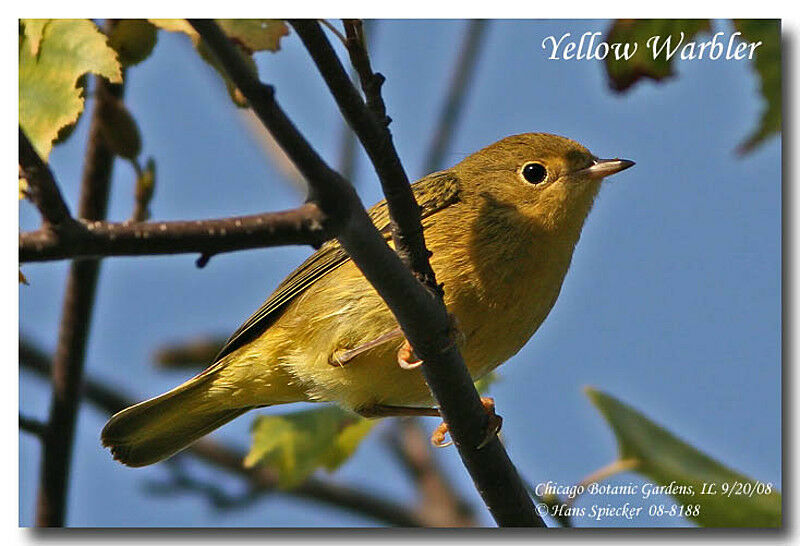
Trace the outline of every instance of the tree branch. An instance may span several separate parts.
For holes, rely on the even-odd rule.
[[[368,54],[367,39],[364,30],[363,20],[357,19],[343,19],[346,36],[345,44],[353,67],[357,72],[366,101],[367,106],[377,121],[387,127],[392,120],[386,115],[386,107],[382,97],[381,88],[385,81],[385,77],[381,74],[372,72],[370,59]]]
[[[59,227],[72,221],[70,212],[48,166],[41,158],[20,126],[19,131],[19,156],[20,176],[28,181],[28,196],[41,213],[46,228],[52,228]]]
[[[53,363],[52,384],[53,390],[47,429],[44,439],[36,521],[37,526],[60,527],[64,525],[66,513],[66,500],[76,419],[79,404],[85,354],[95,297],[96,285],[99,273],[99,261],[85,260],[72,262],[68,277],[61,317],[58,344]],[[111,84],[96,76],[95,101],[84,168],[79,208],[79,216],[88,220],[103,220],[106,214],[114,155],[107,145],[102,134],[103,117],[101,103],[105,94],[120,99],[123,93],[123,84]]]
[[[291,24],[298,34],[312,57],[336,101],[342,114],[358,137],[374,166],[380,180],[390,214],[392,235],[397,253],[422,284],[441,298],[443,292],[436,282],[434,273],[429,262],[430,251],[426,248],[420,217],[420,209],[414,197],[408,178],[397,153],[385,117],[385,106],[379,92],[384,77],[373,73],[361,38],[348,39],[348,48],[360,63],[353,62],[364,84],[365,93],[371,106],[365,104],[346,72],[318,23],[312,20],[290,20]],[[347,25],[349,37],[351,25]]]
[[[95,258],[99,257],[193,253],[208,255],[247,249],[294,244],[309,244],[316,248],[335,234],[332,230],[335,226],[315,203],[308,203],[291,210],[230,218],[189,221],[149,222],[125,222],[119,223],[79,220],[69,227],[58,231],[43,229],[19,234],[19,262],[47,261],[68,258]]]
[[[337,201],[336,209],[348,216],[337,237],[354,262],[386,302],[419,357],[424,360],[423,374],[435,397],[464,463],[495,520],[502,526],[544,526],[543,522],[535,511],[533,503],[502,445],[496,437],[479,450],[487,429],[488,419],[459,351],[449,340],[449,320],[442,301],[422,286],[403,265],[397,254],[390,249],[370,220],[351,186],[324,163],[285,115],[276,102],[272,88],[262,84],[242,60],[241,55],[213,21],[189,20],[270,132],[307,179],[322,209],[328,212],[329,198]],[[345,91],[333,86],[334,95],[352,95],[353,87],[317,23],[294,22],[294,26],[304,41],[309,40],[309,50],[318,53],[318,67],[341,81]],[[369,126],[376,124],[371,114],[361,115],[367,110],[358,96],[358,102],[346,104],[357,109],[354,113]],[[403,191],[394,192],[384,187],[388,203],[396,203]],[[373,158],[381,165],[395,161],[385,149],[380,149],[387,156]],[[405,190],[415,202],[406,181]]]
[[[466,92],[477,64],[478,53],[482,44],[487,24],[487,20],[477,19],[468,21],[462,44],[458,49],[459,55],[448,89],[447,95],[424,163],[424,173],[429,173],[440,169],[443,157],[449,146],[460,113],[463,105]]]
[[[278,478],[268,467],[260,466],[249,469],[242,465],[245,454],[231,449],[216,441],[206,438],[190,446],[185,453],[246,479],[258,490],[264,492],[278,492],[323,503],[392,525],[411,527],[423,526],[423,522],[407,507],[362,490],[318,478],[311,477],[295,489],[277,490]],[[81,392],[84,397],[98,408],[110,415],[132,405],[134,401],[101,382],[87,376]],[[52,370],[50,357],[29,340],[21,335],[19,346],[20,366],[33,372],[42,377],[49,377]]]

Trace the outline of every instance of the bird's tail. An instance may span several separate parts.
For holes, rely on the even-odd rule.
[[[251,409],[250,407],[238,408],[227,407],[211,394],[212,380],[218,367],[213,365],[210,369],[165,394],[132,406],[114,415],[104,427],[101,437],[104,446],[110,448],[113,457],[127,466],[138,467],[149,465],[167,458],[185,448],[203,436]]]

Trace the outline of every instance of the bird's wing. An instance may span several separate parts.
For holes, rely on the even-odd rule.
[[[325,243],[281,283],[275,291],[253,315],[233,333],[216,357],[215,362],[257,337],[274,323],[289,303],[319,279],[348,261],[349,257],[336,239]],[[412,185],[415,197],[421,208],[421,217],[424,219],[459,201],[460,186],[457,176],[450,171],[441,171],[427,176]],[[386,238],[390,237],[390,221],[388,208],[384,199],[369,210],[369,216],[378,229]]]

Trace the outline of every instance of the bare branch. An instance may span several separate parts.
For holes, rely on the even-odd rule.
[[[47,429],[47,425],[43,422],[37,419],[20,414],[19,417],[19,429],[32,434],[40,438],[43,438]]]
[[[37,526],[60,527],[64,525],[66,514],[66,501],[77,412],[79,404],[85,354],[95,297],[95,292],[99,271],[99,261],[83,260],[72,263],[68,277],[61,317],[58,344],[53,363],[52,384],[53,389],[47,431],[44,439],[36,519]],[[114,156],[102,135],[102,100],[106,95],[119,99],[123,93],[123,84],[112,84],[96,77],[95,103],[84,167],[79,208],[79,216],[88,220],[103,220],[106,214]]]
[[[241,55],[213,21],[190,20],[220,64],[282,147],[308,180],[322,209],[328,212],[329,199],[336,200],[335,208],[347,219],[337,237],[354,262],[386,302],[419,357],[425,362],[422,367],[425,378],[438,403],[456,446],[481,495],[496,521],[502,526],[544,526],[526,489],[502,445],[496,437],[483,447],[488,423],[488,418],[459,351],[449,338],[449,319],[442,301],[421,285],[403,265],[397,254],[389,248],[368,217],[352,187],[326,165],[287,118],[276,102],[272,88],[265,86],[243,62]],[[316,22],[294,21],[295,26],[321,70],[333,79],[329,84],[335,97],[356,95],[358,101],[346,100],[343,104],[368,126],[375,127],[375,120],[368,112]],[[415,203],[406,180],[404,192],[394,186],[384,188],[388,203],[410,203],[402,199],[403,192],[408,193],[411,205]],[[379,154],[372,161],[386,166],[396,160],[396,155],[386,150],[387,140],[378,145]],[[418,250],[425,246],[409,245]],[[419,224],[418,206],[415,222]]]
[[[181,342],[173,343],[161,346],[154,355],[154,360],[160,367],[173,369],[186,368],[195,368],[206,365],[214,359],[224,345],[227,338],[223,336],[207,335]]]
[[[19,251],[19,262],[45,261],[69,258],[85,258],[186,253],[217,254],[239,250],[291,244],[307,244],[317,247],[335,234],[331,230],[334,225],[315,203],[307,203],[295,209],[231,218],[188,221],[115,223],[98,221],[94,222],[81,220],[69,228],[57,232],[45,229],[20,234]]]
[[[449,85],[447,95],[425,160],[423,164],[425,174],[439,170],[442,166],[443,157],[450,144],[455,127],[464,102],[465,95],[477,64],[478,55],[488,24],[486,20],[474,19],[467,22],[467,28],[464,34],[463,42],[458,49],[459,57]]]
[[[46,227],[55,227],[68,223],[72,220],[70,212],[56,183],[49,167],[38,154],[20,125],[19,130],[19,156],[20,176],[28,181],[29,187],[28,196],[37,207],[42,215]]]

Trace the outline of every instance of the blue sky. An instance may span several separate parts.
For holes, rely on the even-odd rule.
[[[575,483],[616,456],[613,435],[581,391],[584,385],[594,386],[629,403],[686,440],[735,469],[761,481],[781,482],[781,151],[776,137],[742,158],[734,150],[756,125],[761,108],[757,81],[748,62],[679,61],[675,78],[663,84],[643,83],[622,97],[609,92],[600,62],[548,61],[540,45],[545,36],[607,29],[604,21],[492,21],[475,80],[445,166],[506,135],[535,131],[552,132],[578,140],[598,156],[632,158],[638,165],[606,182],[584,230],[557,305],[533,339],[503,367],[491,392],[504,419],[503,433],[510,455],[529,482]],[[194,52],[185,36],[163,33],[151,58],[130,70],[126,98],[143,134],[144,156],[155,156],[159,174],[152,209],[154,219],[212,218],[288,208],[301,202],[301,194],[282,177],[231,102],[218,76]],[[151,362],[156,347],[208,333],[228,335],[311,250],[295,246],[215,256],[204,270],[194,268],[195,255],[110,259],[103,264],[86,370],[141,400],[169,389],[191,373],[159,371]],[[372,522],[326,506],[304,504],[282,495],[269,495],[239,511],[217,512],[196,495],[154,496],[145,485],[169,477],[162,465],[133,470],[114,463],[98,442],[106,416],[85,405],[79,417],[67,522],[77,526],[368,526]],[[465,24],[459,21],[381,21],[376,28],[373,65],[387,77],[384,93],[396,146],[412,179],[424,175],[422,164]],[[276,85],[277,99],[328,162],[336,164],[341,127],[338,110],[296,36],[290,35],[279,53],[256,56],[262,79]],[[20,330],[50,350],[54,348],[67,264],[49,263],[22,267],[32,286],[20,287]],[[412,501],[415,494],[375,433],[332,479],[361,484],[398,500]],[[75,211],[88,120],[85,116],[70,140],[53,151],[50,161],[70,206]],[[40,449],[35,438],[20,435],[20,523],[32,523]],[[131,214],[134,176],[128,164],[117,162],[109,217],[120,220]],[[45,383],[21,371],[20,410],[45,418],[50,394]],[[482,523],[491,524],[453,448],[435,453],[460,491],[478,507]],[[381,199],[374,173],[361,154],[356,179],[365,205]],[[253,412],[224,427],[217,436],[245,449]],[[40,220],[32,205],[20,205],[21,228],[34,229]],[[235,492],[239,484],[199,466],[196,470]],[[632,524],[685,525],[683,521],[641,519]],[[635,474],[624,474],[618,482],[641,481]],[[632,525],[612,518],[605,525]],[[718,30],[732,31],[727,23],[717,22]]]

